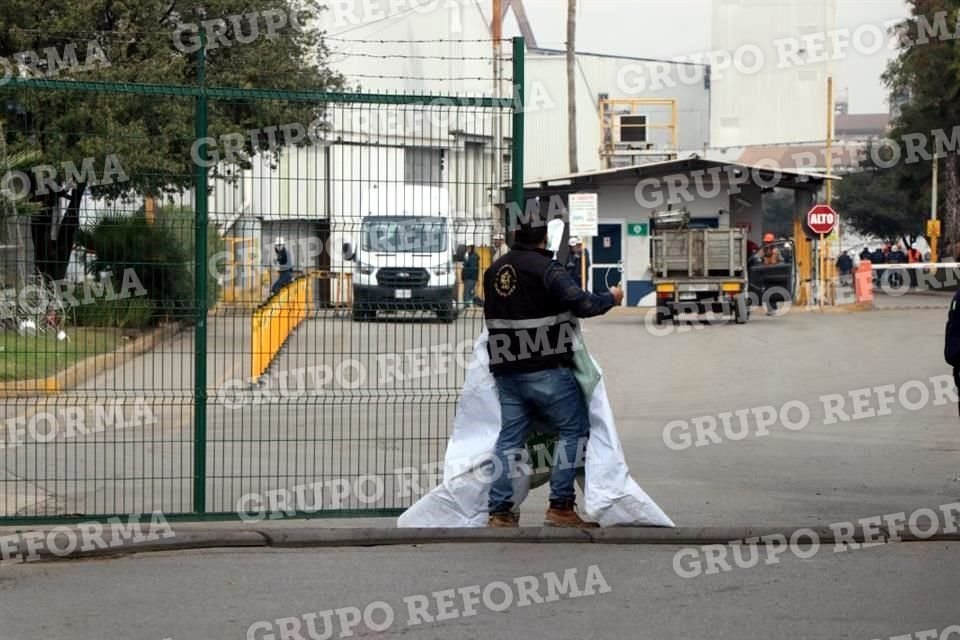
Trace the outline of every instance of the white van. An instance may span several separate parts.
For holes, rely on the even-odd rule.
[[[356,243],[344,243],[343,259],[353,262],[353,320],[373,319],[378,311],[435,311],[441,320],[449,322],[456,318],[455,295],[456,281],[447,190],[438,187],[381,185],[370,189],[361,197],[362,215],[358,233],[353,233]]]

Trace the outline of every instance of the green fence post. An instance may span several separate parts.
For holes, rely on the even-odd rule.
[[[519,212],[525,211],[524,201],[524,142],[525,78],[524,74],[525,62],[525,45],[523,37],[513,37],[512,42],[514,100],[513,107],[512,138],[513,142],[511,167],[512,173],[511,180],[512,184],[511,195],[511,200],[516,206]]]
[[[207,348],[207,275],[208,169],[195,159],[195,298],[196,319],[195,326],[194,391],[195,395],[194,412],[193,510],[197,514],[206,512],[206,454]],[[197,65],[199,92],[195,101],[195,140],[203,140],[208,135],[207,110],[208,106],[205,82],[205,34],[201,32],[201,47],[198,52]]]

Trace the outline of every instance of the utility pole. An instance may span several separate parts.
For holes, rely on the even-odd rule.
[[[492,7],[492,22],[491,26],[493,45],[493,97],[498,100],[502,95],[502,62],[503,58],[502,41],[502,27],[503,11],[502,0],[493,0]],[[504,174],[503,169],[503,128],[502,115],[498,109],[494,112],[492,133],[493,139],[494,168],[496,172],[496,190],[494,206],[495,211],[497,204],[504,200],[503,195]]]
[[[827,76],[827,109],[826,116],[827,120],[826,143],[825,147],[826,153],[826,170],[825,199],[827,205],[832,205],[832,153],[834,106],[833,91],[833,76]],[[826,298],[829,303],[833,304],[832,285],[834,281],[828,271],[833,264],[830,253],[830,241],[821,234],[819,246],[819,289],[820,307],[822,311]],[[837,225],[837,231],[839,239],[839,225]]]
[[[567,42],[566,55],[567,77],[568,125],[568,142],[569,170],[571,174],[579,171],[578,164],[576,101],[576,54],[575,47],[576,25],[576,8],[577,0],[568,0],[567,23]]]
[[[931,251],[931,262],[936,263],[938,260],[938,245],[940,233],[940,226],[937,220],[938,192],[938,159],[935,154],[932,161],[931,207],[930,212],[930,221],[928,224],[928,234]]]

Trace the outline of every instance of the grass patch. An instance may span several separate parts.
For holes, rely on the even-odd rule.
[[[69,339],[59,342],[54,333],[40,334],[33,336],[21,336],[15,331],[0,331],[0,381],[10,381],[36,379],[51,376],[86,358],[115,350],[121,333],[114,329],[72,327],[66,329]]]

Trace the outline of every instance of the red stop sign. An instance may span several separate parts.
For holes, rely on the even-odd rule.
[[[835,228],[838,223],[839,218],[837,213],[828,204],[817,204],[808,211],[807,216],[807,223],[810,229],[816,234],[826,235],[831,233]]]

